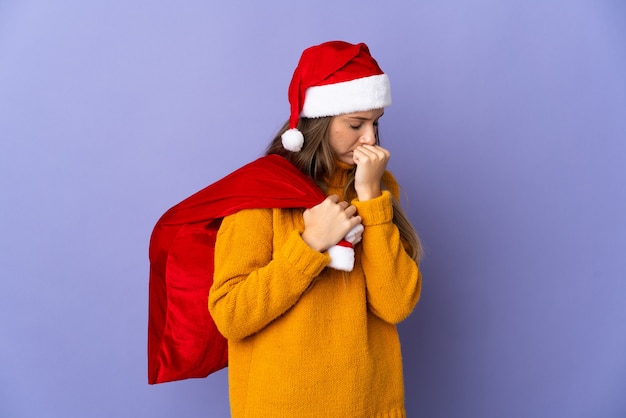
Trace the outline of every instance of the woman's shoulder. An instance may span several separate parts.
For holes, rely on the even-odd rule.
[[[252,209],[242,209],[226,216],[222,219],[220,227],[220,233],[232,228],[242,227],[245,229],[254,229],[261,228],[269,222],[271,226],[272,214],[272,209],[258,208]]]
[[[270,230],[278,225],[291,222],[293,221],[294,214],[303,212],[297,208],[249,208],[242,209],[232,214],[226,216],[222,219],[220,229],[239,228],[261,231]]]

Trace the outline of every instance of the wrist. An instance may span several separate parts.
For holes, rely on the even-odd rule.
[[[381,195],[381,191],[380,187],[369,187],[365,188],[362,188],[356,189],[357,196],[360,202],[361,201],[365,201],[373,199],[380,196]]]
[[[322,252],[326,250],[328,248],[326,248],[317,240],[309,234],[308,235],[306,229],[301,235],[302,240],[312,249],[315,251]]]

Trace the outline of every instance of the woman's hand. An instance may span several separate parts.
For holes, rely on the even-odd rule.
[[[364,201],[372,199],[381,195],[381,179],[386,169],[387,163],[390,157],[389,151],[377,145],[366,145],[364,144],[355,149],[353,155],[354,162],[357,166],[355,177],[355,188],[359,200]]]
[[[338,195],[331,195],[319,204],[310,209],[305,210],[303,215],[305,227],[302,238],[312,249],[322,252],[336,244],[355,226],[361,223],[361,218],[356,213],[356,208],[345,201],[339,202]]]

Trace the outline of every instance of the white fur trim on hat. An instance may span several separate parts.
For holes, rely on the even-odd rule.
[[[362,224],[358,224],[350,230],[343,239],[346,240],[346,241],[354,245],[361,241],[364,228]]]
[[[302,117],[313,118],[338,115],[342,114],[383,108],[391,105],[390,81],[386,74],[379,74],[349,81],[326,85],[309,87],[306,92],[303,108],[300,114]]]
[[[301,150],[304,143],[304,139],[303,135],[299,130],[294,128],[295,129],[289,129],[282,134],[281,137],[282,143],[284,148],[290,151],[294,152],[298,152]]]

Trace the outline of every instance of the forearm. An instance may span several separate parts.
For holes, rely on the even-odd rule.
[[[230,339],[242,339],[257,332],[291,308],[329,261],[328,256],[312,250],[302,240],[297,231],[293,232],[282,247],[275,253],[272,248],[271,211],[268,216],[250,216],[246,215],[224,220],[215,248],[215,264],[214,283],[211,289],[209,299],[209,308],[218,328],[223,335]]]
[[[363,235],[361,263],[365,276],[367,291],[368,305],[372,312],[384,320],[391,323],[398,323],[407,317],[411,312],[419,299],[421,288],[421,276],[417,264],[408,254],[402,242],[398,229],[392,221],[393,217],[393,211],[391,203],[391,196],[389,192],[384,192],[380,197],[366,202],[355,202],[362,217],[365,228]]]

